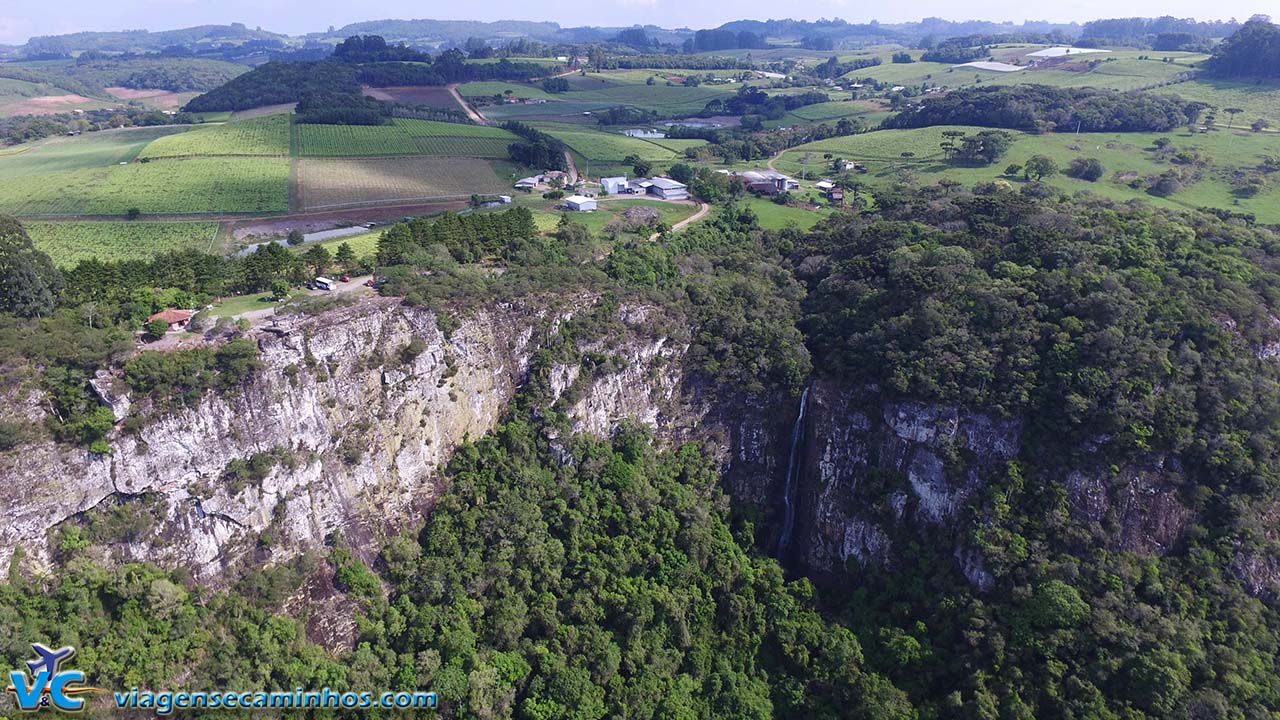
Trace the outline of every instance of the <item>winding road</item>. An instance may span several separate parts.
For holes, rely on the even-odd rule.
[[[671,232],[678,231],[703,218],[710,211],[710,205],[706,203],[700,203],[699,209],[691,216],[674,224],[671,228]],[[650,241],[656,241],[659,237],[661,233],[653,233],[649,238]]]

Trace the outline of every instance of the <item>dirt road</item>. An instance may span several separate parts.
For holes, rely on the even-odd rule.
[[[330,295],[340,295],[361,292],[372,294],[373,290],[365,286],[366,282],[371,279],[373,275],[364,275],[352,278],[346,282],[339,282],[333,291],[315,290],[306,290],[293,296],[297,297],[299,294],[314,297]],[[231,316],[233,320],[247,319],[254,327],[270,323],[276,313],[276,306],[274,304],[268,307],[253,310]]]
[[[447,89],[459,106],[463,108],[470,118],[475,122],[484,125],[489,125],[488,120],[483,115],[473,108],[465,101],[457,90],[459,83],[453,83],[446,86]]]
[[[710,210],[710,205],[706,203],[701,203],[699,209],[691,216],[674,224],[671,229],[671,232],[676,232],[701,219],[707,215]],[[649,237],[649,241],[656,241],[661,234],[655,233]]]

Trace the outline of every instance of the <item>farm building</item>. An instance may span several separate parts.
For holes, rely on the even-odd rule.
[[[668,178],[656,177],[649,180],[648,192],[658,196],[665,200],[684,200],[688,198],[687,185]]]
[[[814,186],[818,191],[826,192],[830,190],[835,187],[834,183],[826,180],[815,182]]]
[[[843,205],[844,201],[844,192],[843,188],[837,187],[832,187],[826,191],[826,197],[831,204],[839,205]]]
[[[611,195],[619,194],[624,192],[628,186],[627,178],[624,176],[612,177],[602,178],[600,182],[603,191]]]
[[[597,209],[597,203],[595,199],[579,195],[574,195],[565,199],[565,205],[569,210],[579,212],[593,211]]]
[[[733,172],[727,173],[732,177],[737,177],[751,190],[765,194],[772,195],[787,191],[799,189],[799,181],[772,170],[750,170],[739,172]]]
[[[518,180],[514,185],[515,188],[520,189],[532,189],[536,188],[539,182],[539,178],[536,176],[532,177],[528,177]]]
[[[154,314],[148,318],[148,323],[159,320],[166,323],[170,332],[185,329],[194,313],[194,311],[168,308],[160,312]]]

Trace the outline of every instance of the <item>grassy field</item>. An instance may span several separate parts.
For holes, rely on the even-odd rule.
[[[139,155],[139,159],[206,156],[288,156],[290,149],[290,118],[286,115],[274,115],[217,125],[205,126],[155,140],[145,147]]]
[[[562,214],[567,214],[572,221],[582,224],[593,234],[601,233],[609,223],[620,220],[627,209],[639,206],[657,208],[663,222],[672,225],[694,214],[697,209],[696,205],[675,203],[658,200],[631,198],[614,198],[602,200],[599,204],[599,210],[586,213],[562,213],[553,209],[544,208],[533,212],[539,229],[545,231],[554,230]]]
[[[777,230],[792,227],[803,229],[810,228],[833,211],[826,208],[813,210],[776,204],[769,199],[750,197],[742,201],[757,215],[757,221],[761,228]]]
[[[297,161],[297,196],[303,209],[311,210],[349,206],[366,203],[418,202],[439,199],[466,197],[474,193],[498,193],[509,189],[509,181],[497,173],[493,164],[480,159],[409,156],[381,158],[303,158]]]
[[[991,167],[959,167],[945,162],[939,145],[944,130],[957,129],[971,134],[983,129],[968,127],[938,127],[908,130],[881,131],[816,142],[790,150],[774,163],[779,170],[801,177],[829,176],[826,155],[863,162],[871,172],[856,177],[870,183],[894,181],[900,169],[908,168],[919,176],[919,182],[930,183],[945,177],[967,184],[1000,178],[1006,165],[1023,163],[1035,153],[1052,157],[1064,170],[1074,158],[1096,158],[1103,164],[1107,174],[1095,183],[1058,175],[1049,182],[1072,192],[1084,190],[1119,201],[1138,198],[1167,207],[1214,207],[1253,213],[1263,222],[1280,222],[1280,190],[1273,181],[1269,189],[1252,198],[1236,198],[1226,177],[1230,169],[1257,167],[1262,155],[1280,152],[1275,134],[1221,131],[1204,134],[1181,131],[1170,133],[1070,133],[1034,135],[1013,132],[1015,140],[1007,155]],[[1155,151],[1154,140],[1167,136],[1177,150],[1195,150],[1206,163],[1199,171],[1200,178],[1165,199],[1131,187],[1116,174],[1148,177],[1176,167]],[[915,153],[911,158],[901,158],[901,152]]]
[[[160,252],[183,249],[208,250],[218,228],[218,223],[136,222],[28,222],[26,227],[37,248],[49,254],[53,261],[61,267],[70,267],[82,260],[93,258],[104,260],[148,259]]]
[[[1230,107],[1239,108],[1245,112],[1238,114],[1232,124],[1248,126],[1257,119],[1267,119],[1274,130],[1280,129],[1280,83],[1261,83],[1225,81],[1206,79],[1198,79],[1189,82],[1176,84],[1159,90],[1191,100],[1206,102],[1219,108],[1217,124],[1222,127],[1226,126],[1228,117],[1223,110]]]
[[[266,292],[249,295],[228,297],[200,314],[218,318],[230,317],[257,310],[270,308],[274,303],[271,292]]]
[[[286,159],[258,158],[193,158],[181,160],[164,160],[104,168],[46,173],[38,178],[9,176],[0,180],[0,212],[22,215],[122,215],[132,207],[146,214],[189,214],[269,212],[287,210],[289,163]]]
[[[406,155],[427,155],[501,158],[507,156],[506,146],[517,138],[501,128],[408,119],[396,119],[388,126],[350,126],[294,124],[294,141],[298,155],[312,157],[364,157]]]
[[[464,83],[458,87],[458,92],[464,97],[488,97],[504,95],[510,90],[513,96],[520,98],[541,99],[550,101],[559,99],[563,95],[544,92],[540,86],[527,84],[492,81]]]
[[[656,161],[671,160],[684,151],[649,140],[631,137],[618,133],[577,129],[566,129],[562,126],[546,126],[541,128],[563,141],[578,154],[593,161],[620,161],[627,156],[633,154],[645,160]],[[682,142],[664,140],[663,142]]]
[[[183,131],[182,127],[150,127],[106,131],[85,134],[74,138],[58,137],[14,148],[13,152],[0,155],[0,180],[12,178],[27,178],[57,172],[117,166],[122,162],[131,162],[151,141]]]
[[[306,244],[296,249],[301,252],[316,245],[326,248],[331,252],[336,252],[339,246],[345,243],[350,246],[358,258],[376,253],[378,242],[385,229],[376,229],[368,232]]]

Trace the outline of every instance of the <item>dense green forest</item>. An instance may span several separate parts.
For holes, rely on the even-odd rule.
[[[137,89],[157,89],[175,92],[202,92],[211,90],[248,71],[245,66],[217,60],[188,58],[161,58],[142,56],[126,56],[108,57],[99,53],[86,53],[78,58],[58,63],[0,63],[0,76],[36,83],[44,83],[76,93],[93,96],[103,96],[107,87],[123,87]]]
[[[960,88],[942,96],[927,99],[918,106],[896,114],[882,122],[885,128],[915,128],[942,125],[970,125],[1038,132],[1050,132],[1054,130],[1092,132],[1165,132],[1196,122],[1206,104],[1186,101],[1174,96],[1140,92],[1124,93],[1086,88],[1062,88],[1044,85],[1025,85]]]
[[[1246,23],[1235,33],[1222,42],[1208,63],[1211,74],[1222,77],[1263,78],[1280,78],[1280,26],[1261,19],[1254,19]]]

